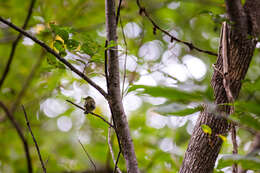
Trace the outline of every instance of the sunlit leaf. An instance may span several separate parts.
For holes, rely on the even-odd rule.
[[[220,134],[216,135],[221,138],[223,142],[226,142],[227,140],[226,136]]]
[[[204,133],[211,135],[212,134],[212,130],[208,125],[204,124],[202,124],[201,127]]]

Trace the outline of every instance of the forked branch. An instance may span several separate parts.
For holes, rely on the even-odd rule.
[[[141,5],[140,0],[136,0],[137,4],[139,8],[139,14],[142,15],[146,16],[149,21],[150,21],[153,26],[154,33],[155,32],[157,31],[155,30],[160,30],[162,32],[166,35],[170,37],[172,43],[172,41],[175,41],[181,43],[189,47],[190,50],[194,50],[193,49],[200,52],[215,56],[217,56],[217,53],[211,52],[213,51],[204,50],[193,45],[193,43],[181,40],[175,37],[171,34],[165,30],[163,29],[158,25],[156,23],[151,17],[145,8]]]
[[[108,99],[108,95],[102,88],[89,78],[83,73],[81,72],[77,69],[70,63],[65,59],[59,55],[56,51],[51,48],[46,44],[40,40],[35,37],[24,30],[18,27],[12,23],[6,20],[1,17],[0,16],[0,21],[12,28],[14,29],[25,36],[31,39],[45,49],[45,50],[53,55],[60,61],[67,66],[70,70],[74,72],[87,82],[93,87],[99,91],[106,99]]]

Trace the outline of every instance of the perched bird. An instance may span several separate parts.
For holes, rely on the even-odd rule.
[[[85,102],[84,104],[85,112],[84,113],[86,114],[93,111],[94,110],[96,106],[95,105],[95,101],[92,97],[88,96],[89,97],[84,98]]]

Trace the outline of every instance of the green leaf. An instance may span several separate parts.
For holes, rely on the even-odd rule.
[[[66,42],[68,41],[69,37],[69,31],[72,29],[65,27],[61,27],[54,24],[50,23],[50,26],[53,31],[56,35],[58,35]]]
[[[67,42],[69,38],[69,34],[66,30],[60,29],[55,33],[58,35],[66,42]]]
[[[96,55],[94,55],[91,59],[92,62],[100,63],[104,63],[104,57],[102,55],[98,54]]]
[[[179,116],[184,116],[192,114],[199,111],[203,110],[203,107],[202,106],[198,106],[193,108],[187,108],[187,106],[185,105],[173,103],[174,104],[171,104],[163,106],[158,107],[155,111],[163,115],[167,115],[168,117],[168,115]]]
[[[217,169],[221,169],[232,165],[235,163],[239,164],[243,169],[258,170],[260,169],[260,159],[256,157],[251,156],[233,155],[224,155],[219,161],[217,167]]]
[[[51,67],[61,69],[65,69],[65,68],[64,64],[63,64],[56,59],[53,55],[49,54],[47,54],[47,59],[46,57],[47,62]]]
[[[141,95],[147,94],[154,97],[163,97],[171,101],[183,103],[188,103],[194,101],[201,101],[203,97],[203,93],[197,91],[193,92],[182,91],[176,88],[167,87],[159,86],[155,86],[137,85],[132,85],[127,92],[136,91]]]
[[[78,45],[79,47],[79,42],[75,40],[71,39],[69,39],[66,43],[68,50],[73,50],[77,49]]]
[[[90,55],[88,56],[93,56],[94,54],[94,49],[95,49],[92,45],[87,42],[83,43],[83,45],[81,47],[81,49],[84,53]]]
[[[60,52],[58,53],[62,56],[66,56],[66,52],[63,44],[60,40],[55,40],[54,44],[52,45]]]
[[[204,124],[202,124],[201,127],[204,133],[211,135],[212,134],[212,130],[208,125]]]
[[[223,135],[220,134],[216,135],[221,138],[223,142],[227,141],[227,137]]]
[[[52,55],[50,54],[48,54],[46,59],[48,64],[51,65],[55,65],[57,62],[56,58]]]

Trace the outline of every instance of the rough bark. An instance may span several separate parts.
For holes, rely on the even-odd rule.
[[[139,173],[134,147],[131,137],[129,128],[126,116],[124,110],[122,102],[121,94],[120,89],[119,66],[117,46],[115,46],[108,49],[108,91],[109,99],[108,99],[116,132],[119,138],[121,144],[122,152],[126,162],[127,172],[132,173]],[[112,43],[116,44],[117,38],[116,25],[116,21],[115,4],[114,0],[106,0],[106,25],[107,37],[108,43]]]
[[[215,111],[211,112],[207,108],[200,114],[191,137],[180,171],[180,173],[209,173],[213,172],[214,166],[222,144],[221,139],[216,134],[226,135],[229,129],[229,125],[224,116],[230,113],[230,107],[226,106],[218,106]],[[234,99],[238,97],[241,87],[241,81],[244,79],[254,52],[256,42],[249,35],[257,33],[257,30],[252,30],[252,20],[256,19],[260,20],[260,18],[254,18],[246,13],[251,11],[249,6],[246,5],[243,9],[239,1],[226,0],[227,12],[233,26],[229,26],[230,30],[227,37],[228,39],[228,63],[229,67],[227,76],[228,75],[230,86]],[[225,89],[223,85],[223,74],[219,73],[223,71],[223,61],[221,56],[219,53],[211,83],[214,90],[215,100],[215,104],[218,105],[224,103],[228,103],[228,100]],[[212,135],[205,134],[201,129],[202,124],[208,125],[212,130]]]

